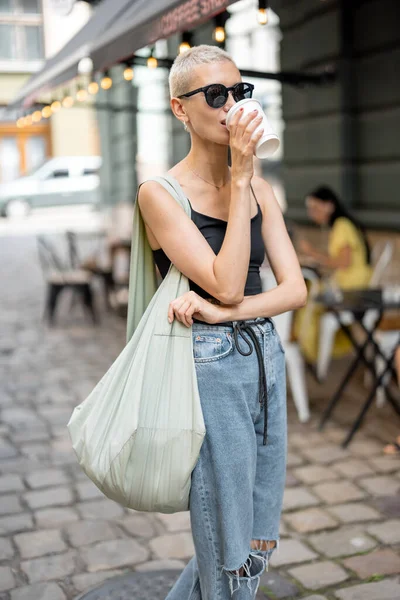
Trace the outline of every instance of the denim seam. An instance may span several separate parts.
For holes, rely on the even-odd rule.
[[[214,555],[214,574],[216,585],[216,589],[219,598],[221,597],[220,593],[221,591],[217,574],[216,564],[218,555],[215,540],[213,534],[213,530],[212,525],[210,520],[210,516],[207,496],[208,497],[209,494],[206,488],[201,461],[199,460],[198,464],[200,477],[201,481],[201,491],[200,489],[201,500],[203,507],[204,515],[208,530],[208,534],[207,536],[212,548]]]

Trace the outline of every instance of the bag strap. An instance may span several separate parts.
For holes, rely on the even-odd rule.
[[[148,241],[145,228],[138,201],[139,186],[137,192],[133,216],[132,238],[129,281],[128,304],[127,327],[127,343],[130,340],[151,299],[154,295],[157,289],[157,280],[153,252]],[[149,179],[158,183],[168,191],[185,211],[189,217],[191,213],[190,204],[179,183],[175,178],[169,175],[162,176],[155,176]]]

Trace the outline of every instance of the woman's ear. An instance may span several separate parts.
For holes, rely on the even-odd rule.
[[[174,97],[170,99],[170,103],[171,109],[176,118],[182,122],[187,124],[189,120],[184,108],[179,98]]]

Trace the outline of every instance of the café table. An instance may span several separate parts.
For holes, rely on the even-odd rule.
[[[319,429],[322,430],[337,404],[342,400],[344,391],[350,382],[360,364],[364,364],[371,373],[372,377],[372,386],[359,413],[342,443],[342,447],[346,448],[361,425],[375,397],[378,388],[383,387],[387,398],[397,414],[400,415],[400,403],[391,392],[389,387],[393,376],[396,380],[396,373],[393,365],[395,352],[400,342],[400,331],[398,340],[389,356],[384,353],[379,345],[379,340],[375,334],[384,315],[387,311],[400,310],[400,293],[390,296],[383,289],[363,289],[347,291],[338,290],[322,293],[316,297],[316,302],[323,305],[325,309],[333,313],[337,318],[341,328],[350,340],[356,352],[356,356],[349,366],[343,378],[332,397],[320,420]],[[360,344],[348,323],[348,318],[342,318],[351,313],[353,323],[357,323],[365,335],[364,340]],[[377,357],[381,357],[383,361],[379,374],[376,372],[375,363]]]

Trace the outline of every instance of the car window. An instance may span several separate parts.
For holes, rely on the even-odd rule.
[[[64,178],[69,177],[69,173],[68,169],[57,169],[53,171],[47,176],[47,179],[49,179]]]

